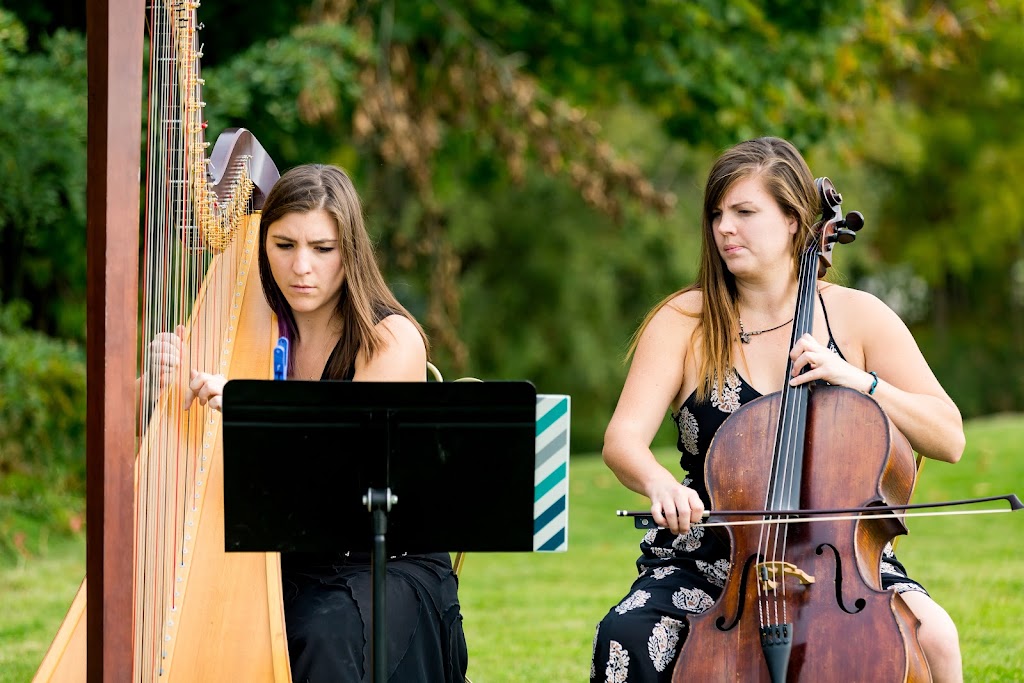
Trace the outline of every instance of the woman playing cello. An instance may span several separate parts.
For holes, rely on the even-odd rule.
[[[705,459],[714,434],[730,414],[754,399],[780,390],[792,360],[791,386],[818,381],[870,394],[919,454],[954,464],[961,456],[965,442],[960,412],[935,378],[907,327],[883,302],[868,293],[817,281],[811,330],[788,348],[798,290],[797,261],[808,241],[821,204],[808,164],[788,141],[762,137],[736,145],[719,157],[709,174],[704,195],[701,260],[697,282],[665,299],[649,313],[635,336],[628,376],[605,436],[604,459],[625,486],[650,498],[652,519],[660,528],[649,531],[642,541],[638,577],[627,594],[599,623],[595,637],[591,681],[668,681],[688,631],[687,615],[704,613],[716,602],[730,568],[729,541],[690,523],[699,521],[711,498],[705,487]],[[918,639],[934,681],[962,681],[957,629],[947,613],[912,579],[887,545],[880,566],[883,588],[898,592],[920,623]],[[655,460],[650,445],[668,409],[678,429],[683,481]]]

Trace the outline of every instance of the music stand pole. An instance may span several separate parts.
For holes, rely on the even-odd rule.
[[[392,495],[391,489],[370,488],[363,498],[363,502],[372,514],[373,534],[373,550],[371,564],[372,595],[371,600],[372,637],[371,648],[371,667],[373,683],[386,683],[387,672],[386,627],[386,569],[387,555],[386,550],[387,514],[397,501],[397,496]]]

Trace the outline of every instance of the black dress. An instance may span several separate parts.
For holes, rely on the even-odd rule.
[[[288,552],[282,556],[285,617],[292,677],[295,683],[343,683],[370,681],[371,597],[372,593],[369,554],[362,554],[319,559]],[[462,683],[465,679],[468,657],[457,593],[457,581],[447,553],[427,555],[409,555],[390,558],[387,564],[386,597],[388,680],[394,683]]]
[[[355,683],[371,680],[371,601],[372,591],[370,553],[352,553],[326,554],[282,553],[282,569],[285,617],[292,678],[295,683]],[[387,562],[386,601],[388,681],[392,683],[464,683],[468,656],[457,592],[458,584],[448,553],[392,556]],[[350,380],[355,373],[352,367],[343,379]]]
[[[670,682],[677,653],[686,636],[686,615],[706,612],[719,596],[730,568],[728,542],[718,535],[699,527],[692,527],[687,534],[676,535],[665,529],[650,529],[640,544],[642,555],[636,562],[639,574],[628,594],[599,622],[595,636],[590,679],[592,683]],[[679,434],[677,446],[682,454],[680,464],[687,475],[681,483],[694,489],[707,507],[709,499],[704,476],[705,459],[714,434],[727,417],[742,405],[761,395],[733,370],[723,388],[714,385],[709,401],[700,404],[692,393],[673,417]],[[889,544],[884,550],[880,568],[883,588],[902,593],[910,591],[927,592],[921,585],[909,577]],[[842,356],[829,332],[829,348]]]

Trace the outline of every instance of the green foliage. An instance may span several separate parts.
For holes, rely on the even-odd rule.
[[[17,530],[23,530],[28,519],[31,527],[63,532],[80,530],[83,521],[85,480],[85,411],[86,399],[84,355],[81,348],[74,344],[50,339],[36,333],[9,332],[0,324],[0,553],[25,552],[17,546]],[[10,318],[0,309],[0,323]]]
[[[697,224],[696,161],[707,159],[660,136],[649,136],[652,119],[634,108],[621,106],[604,121],[613,142],[644,163],[660,160],[668,175],[687,178],[679,209],[660,217],[633,208],[617,222],[588,208],[575,192],[542,173],[529,173],[522,183],[514,183],[500,166],[480,161],[471,167],[457,154],[445,159],[446,174],[476,181],[473,189],[447,176],[439,180],[440,200],[454,208],[445,225],[445,233],[459,254],[460,333],[469,353],[466,371],[453,375],[454,360],[447,349],[435,348],[434,359],[446,377],[463,374],[490,379],[528,379],[543,393],[571,394],[573,448],[598,450],[625,375],[624,355],[629,338],[644,315],[660,299],[694,277],[700,239],[689,226]],[[424,310],[429,293],[429,260],[418,258],[404,274],[395,252],[384,249],[385,271],[393,275],[396,291],[415,314]],[[381,233],[381,244],[390,245],[414,238],[417,217],[406,215],[391,224],[371,210],[370,226]]]
[[[543,8],[483,0],[450,3],[472,27],[507,54],[521,56],[524,68],[536,74],[558,94],[568,93],[575,101],[610,107],[626,95],[656,114],[673,137],[693,143],[710,143],[719,148],[762,134],[782,135],[804,148],[854,121],[860,103],[869,102],[884,91],[885,83],[875,78],[881,67],[896,54],[903,63],[920,64],[945,37],[927,23],[928,13],[917,23],[901,1],[813,3],[769,0],[725,3],[713,0],[624,3],[617,0],[598,0],[582,4],[569,0],[558,0]]]
[[[86,58],[84,38],[62,30],[43,40],[43,52],[26,54],[20,26],[7,13],[0,11],[0,148],[0,187],[5,188],[0,203],[0,292],[9,300],[23,299],[31,305],[30,327],[62,337],[84,339],[85,215]]]
[[[84,456],[85,378],[84,354],[80,346],[30,333],[0,335],[0,461],[8,467],[23,465],[44,470],[52,466],[81,467]]]
[[[1022,404],[1018,388],[992,399],[992,376],[1020,376],[1020,328],[1002,323],[1022,318],[1020,283],[1006,274],[1023,272],[1019,157],[1024,150],[1016,120],[1024,90],[1020,3],[965,2],[954,9],[892,0],[817,2],[676,0],[521,3],[474,0],[298,3],[225,1],[202,7],[208,130],[240,125],[252,130],[282,169],[310,160],[341,163],[356,175],[390,280],[430,332],[444,374],[528,378],[545,392],[574,395],[574,442],[596,449],[621,383],[625,342],[650,304],[689,281],[696,266],[696,210],[703,171],[713,150],[755,134],[787,135],[813,156],[812,170],[832,176],[868,216],[869,228],[842,262],[852,286],[894,269],[930,287],[917,301],[927,317],[912,322],[937,373],[969,415]],[[84,41],[57,28],[76,25],[70,1],[41,4],[19,0],[10,4],[32,28],[30,32],[0,9],[0,149],[13,150],[0,161],[0,292],[29,306],[27,326],[78,340],[84,335]],[[620,207],[601,204],[631,184],[614,171],[634,165],[650,187],[679,196],[679,206],[656,215],[635,186]],[[954,351],[970,330],[999,329],[978,339],[976,372],[967,373]],[[251,32],[225,31],[243,12],[261,17]],[[368,102],[388,102],[395,107],[367,123]],[[407,143],[419,156],[396,158],[393,147]],[[450,75],[456,66],[466,75],[460,93]],[[586,174],[605,163],[596,182]]]
[[[335,146],[327,141],[334,137],[344,140],[351,135],[347,130],[354,102],[358,101],[361,92],[355,65],[371,59],[372,47],[349,27],[334,24],[293,27],[288,33],[235,55],[224,64],[206,71],[208,110],[211,131],[220,131],[230,126],[242,126],[252,131],[283,170],[297,164],[324,157],[325,150]]]
[[[26,48],[27,33],[24,27],[12,13],[0,7],[0,75],[12,69],[11,63],[19,53],[23,53]]]
[[[1024,267],[1024,173],[1019,160],[1024,152],[1024,135],[1013,113],[1024,107],[1024,56],[1020,28],[1024,19],[1024,3],[1014,2],[999,5],[970,3],[960,11],[974,20],[962,23],[963,39],[954,45],[956,58],[936,69],[921,70],[892,65],[888,79],[901,85],[896,99],[873,107],[870,126],[865,130],[862,149],[875,210],[864,235],[876,251],[875,270],[895,267],[910,270],[930,286],[927,316],[913,328],[938,377],[967,416],[1017,409],[1024,403],[1024,297],[1013,275]]]
[[[1024,405],[1024,358],[1020,355],[1024,344],[1024,315],[1017,313],[1017,317],[999,325],[986,324],[983,315],[965,315],[949,328],[938,330],[924,326],[918,326],[917,333],[923,352],[963,415],[969,417],[1017,410],[1020,405]]]

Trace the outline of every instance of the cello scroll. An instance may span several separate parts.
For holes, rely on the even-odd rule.
[[[814,180],[820,197],[822,208],[822,217],[817,232],[819,259],[817,278],[821,279],[832,264],[832,253],[835,243],[846,244],[852,243],[856,238],[857,232],[864,227],[864,216],[858,211],[852,211],[843,216],[841,212],[842,195],[837,191],[829,178],[823,177]]]

